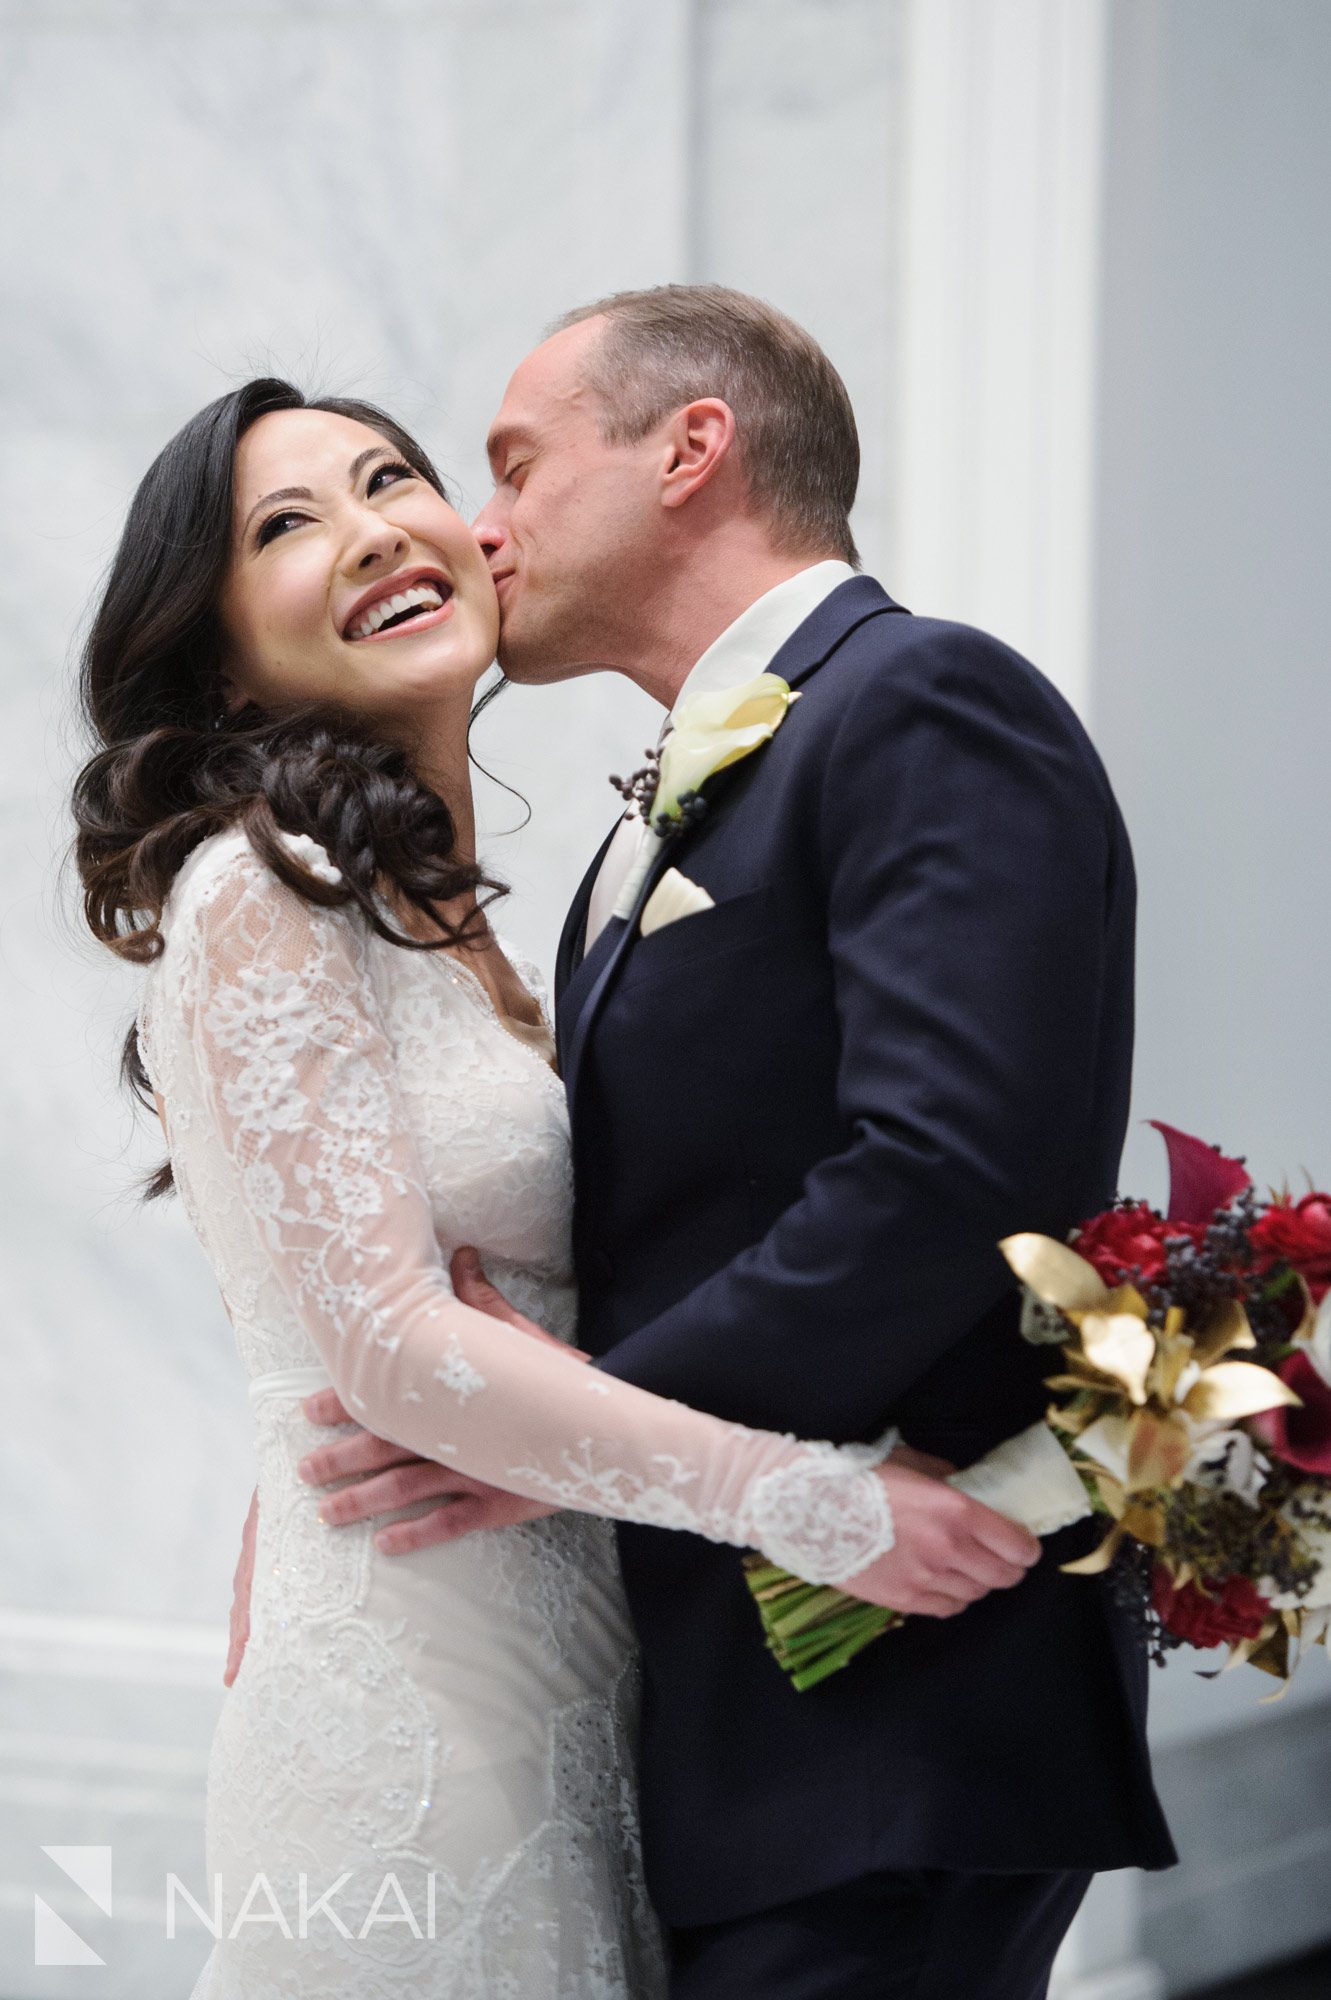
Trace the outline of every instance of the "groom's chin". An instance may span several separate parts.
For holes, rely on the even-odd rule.
[[[596,664],[567,659],[554,649],[545,651],[516,642],[506,643],[502,632],[497,653],[497,662],[508,681],[520,685],[554,684],[597,671]]]

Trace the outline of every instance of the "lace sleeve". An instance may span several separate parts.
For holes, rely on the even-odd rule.
[[[246,854],[242,866],[227,870],[189,920],[192,975],[180,987],[202,1114],[189,1120],[180,1143],[223,1148],[279,1281],[317,1348],[344,1403],[371,1429],[404,1447],[526,1496],[625,1520],[689,1530],[714,1540],[749,1546],[815,1582],[843,1582],[892,1546],[891,1515],[872,1449],[810,1444],[738,1427],[600,1374],[575,1358],[465,1307],[451,1292],[412,1140],[396,1101],[393,1063],[369,975],[366,936],[357,917],[311,906]]]

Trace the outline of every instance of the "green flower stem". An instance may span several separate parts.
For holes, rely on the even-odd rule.
[[[899,1615],[827,1586],[813,1586],[755,1555],[746,1560],[746,1580],[756,1601],[769,1648],[798,1691],[814,1687],[849,1663],[861,1650],[900,1621]]]
[[[810,1627],[834,1623],[856,1602],[844,1593],[830,1588],[820,1588],[812,1591],[806,1600],[792,1607],[791,1600],[779,1600],[772,1623],[774,1629],[787,1639],[794,1637]]]

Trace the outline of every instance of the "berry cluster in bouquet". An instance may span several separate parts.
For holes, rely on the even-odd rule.
[[[1083,1223],[1067,1244],[1029,1233],[1008,1238],[999,1247],[1025,1288],[1021,1333],[1063,1351],[1045,1420],[954,1478],[953,1483],[1041,1535],[1091,1514],[1103,1516],[1106,1533],[1092,1554],[1064,1568],[1087,1576],[1127,1563],[1146,1584],[1152,1654],[1158,1659],[1177,1646],[1230,1646],[1229,1665],[1247,1661],[1286,1681],[1308,1645],[1327,1644],[1331,1617],[1331,1194],[1259,1199],[1242,1163],[1172,1128],[1158,1124],[1170,1153],[1171,1191],[1167,1216],[1129,1200]],[[832,1589],[815,1588],[753,1556],[746,1570],[772,1651],[800,1690],[828,1677],[901,1619]]]

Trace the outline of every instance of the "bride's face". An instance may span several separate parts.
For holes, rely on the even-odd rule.
[[[246,431],[236,450],[232,552],[219,607],[227,644],[224,674],[228,703],[236,708],[249,699],[268,709],[305,701],[330,701],[390,726],[418,724],[442,704],[466,702],[496,653],[498,605],[485,559],[468,527],[430,483],[414,471],[380,433],[342,415],[302,408],[267,414]]]

